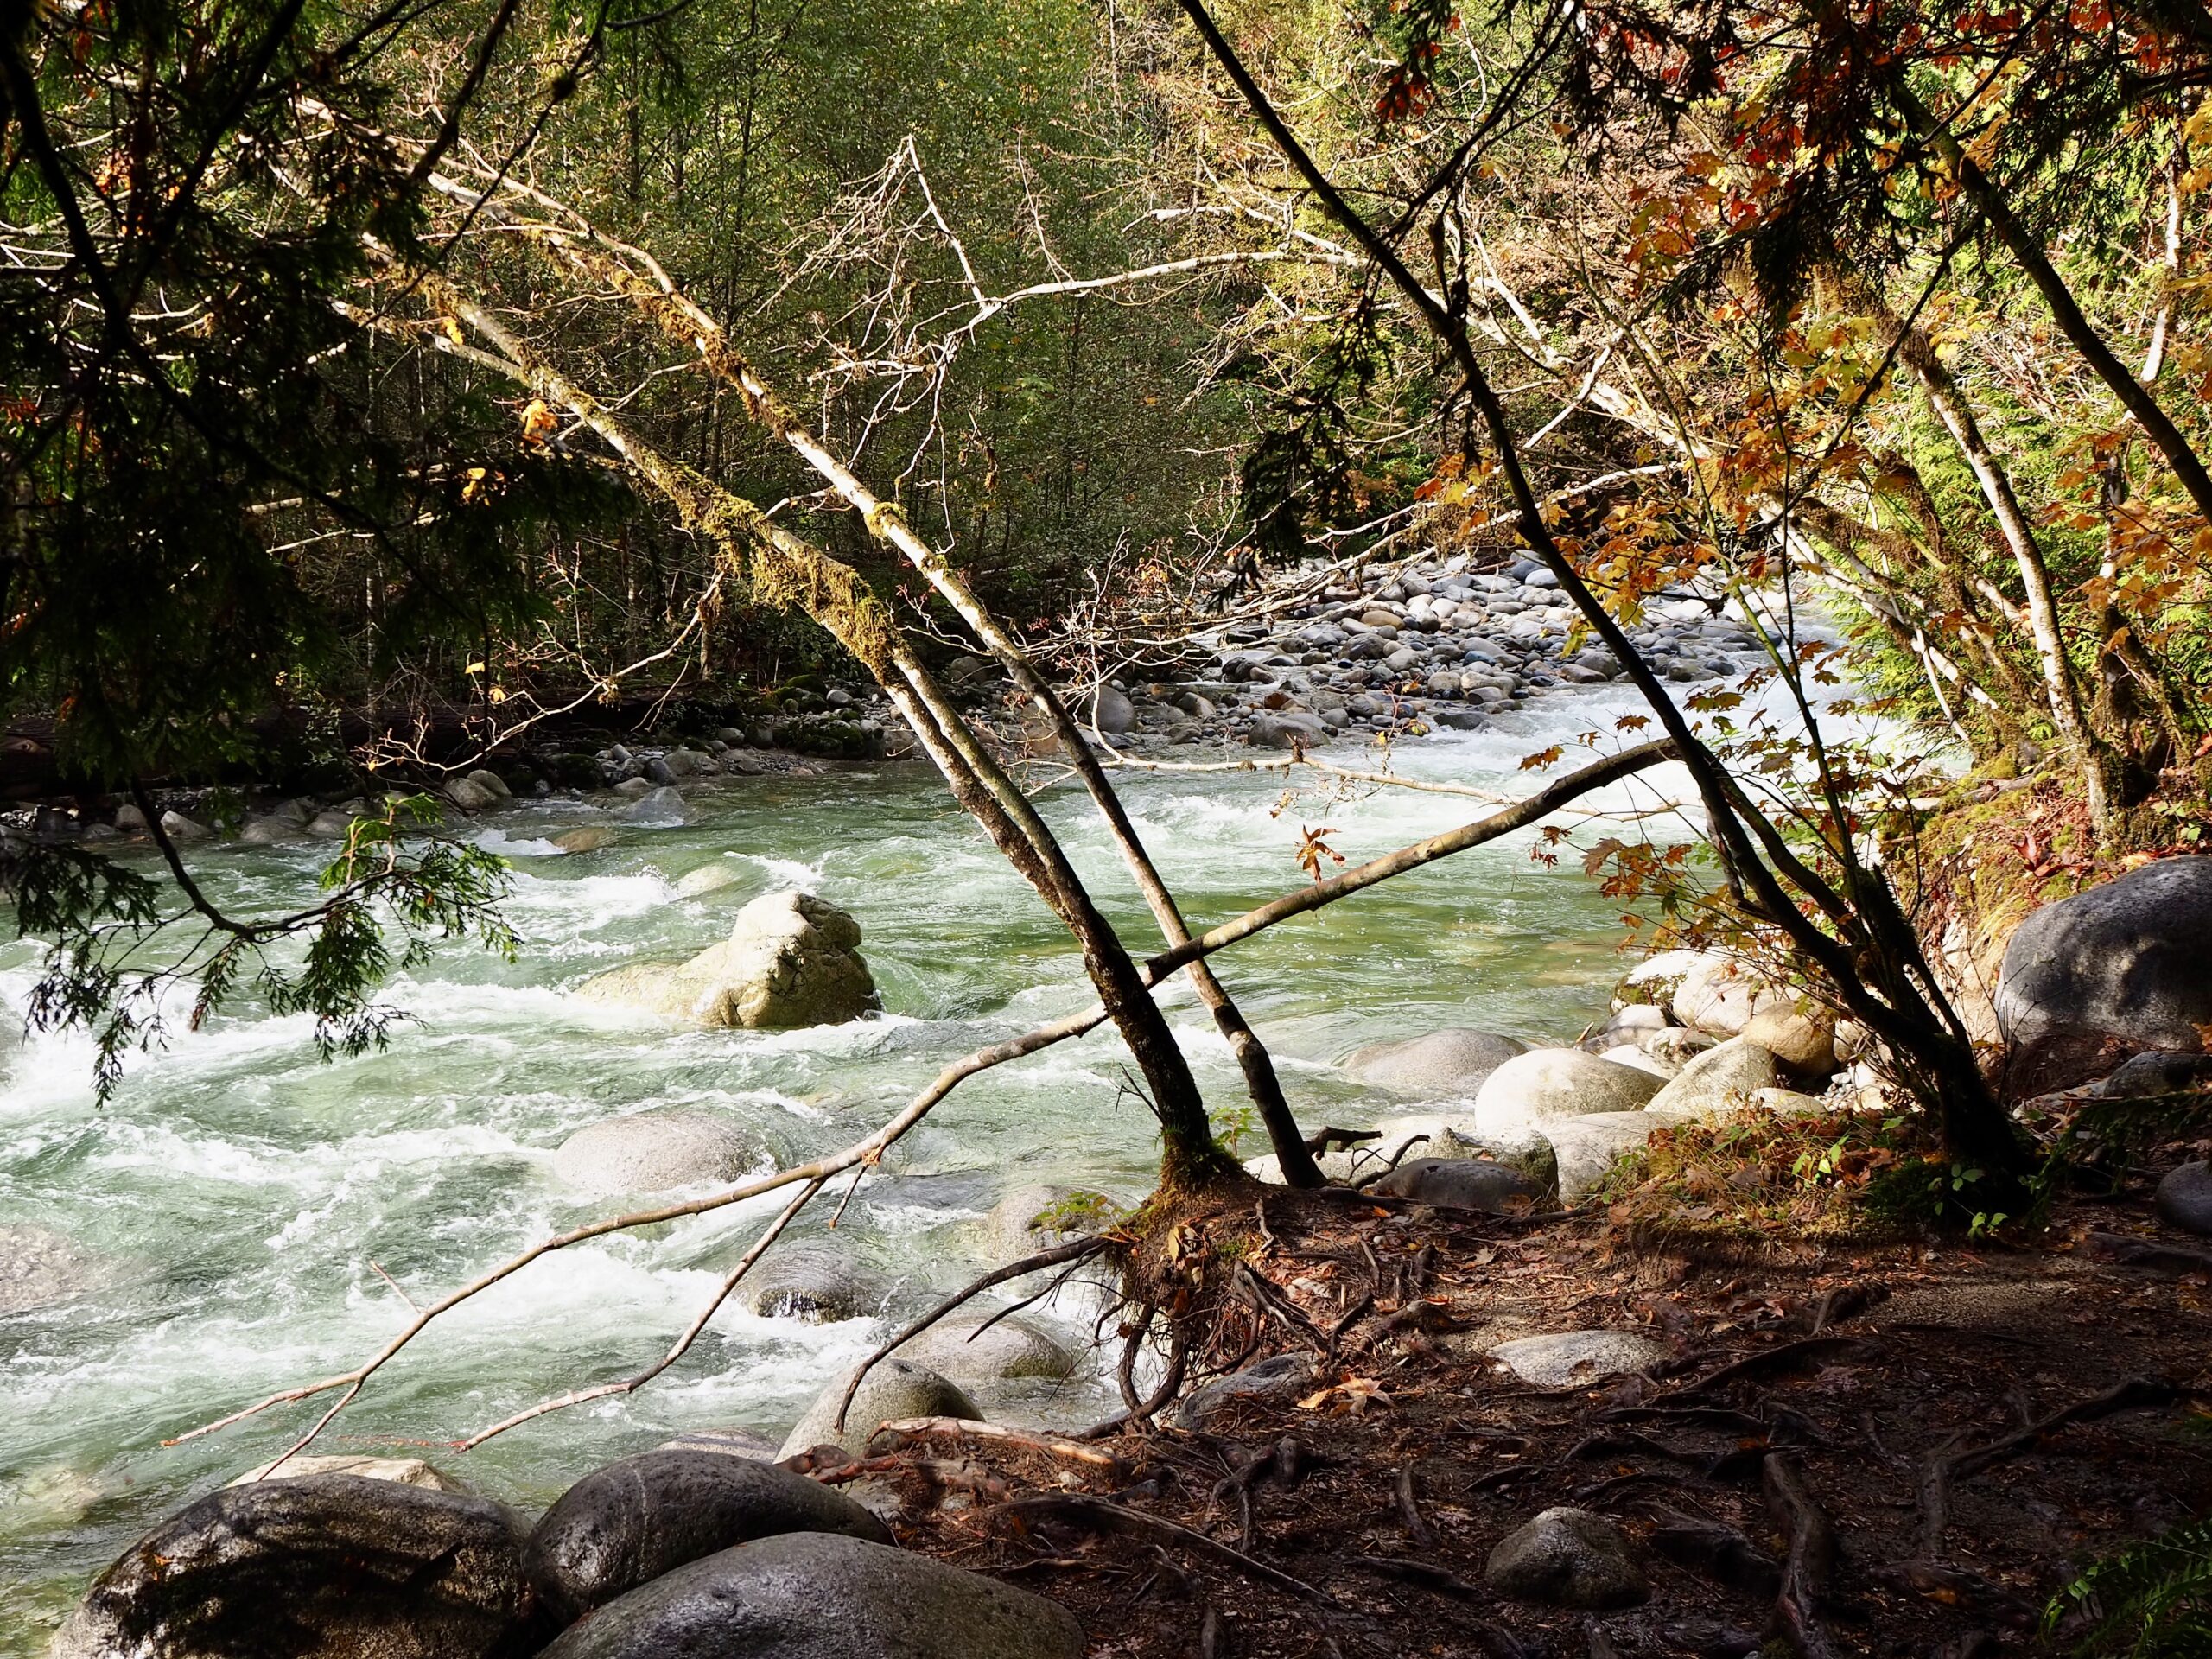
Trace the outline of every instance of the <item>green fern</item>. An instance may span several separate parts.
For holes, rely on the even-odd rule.
[[[2044,1630],[2047,1634],[2070,1613],[2080,1612],[2093,1622],[2078,1650],[2086,1654],[2126,1655],[2128,1659],[2198,1659],[2212,1651],[2212,1517],[2183,1525],[2099,1562],[2054,1598],[2045,1613]]]

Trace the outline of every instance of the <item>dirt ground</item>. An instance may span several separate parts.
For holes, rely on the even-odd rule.
[[[1053,1596],[1078,1613],[1096,1656],[1711,1656],[1763,1651],[1964,1659],[2064,1648],[2037,1633],[2046,1602],[2094,1558],[2212,1506],[2212,1298],[2201,1243],[2159,1228],[2143,1200],[2065,1201],[2032,1249],[1928,1241],[1848,1252],[1808,1247],[1633,1249],[1604,1214],[1508,1220],[1273,1192],[1263,1217],[1227,1212],[1192,1224],[1183,1242],[1249,1267],[1281,1300],[1251,1312],[1252,1353],[1305,1352],[1314,1378],[1273,1397],[1236,1402],[1203,1424],[1048,1446],[934,1431],[869,1464],[906,1498],[903,1542]],[[1491,1548],[1539,1511],[1561,1504],[1610,1516],[1634,1543],[1652,1588],[1641,1605],[1593,1613],[1506,1599],[1484,1583]],[[1668,1351],[1644,1372],[1554,1389],[1530,1388],[1482,1353],[1504,1338],[1597,1327],[1637,1331]],[[2112,1240],[2131,1236],[2184,1253],[2145,1255]]]

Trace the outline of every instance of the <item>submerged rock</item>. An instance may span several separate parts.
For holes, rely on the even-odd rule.
[[[1547,1510],[1501,1541],[1490,1555],[1484,1576],[1492,1588],[1516,1599],[1565,1607],[1597,1611],[1634,1605],[1649,1598],[1649,1585],[1619,1529],[1599,1516],[1571,1507]]]
[[[889,1291],[883,1281],[853,1264],[849,1252],[825,1245],[802,1243],[778,1249],[754,1267],[740,1283],[737,1294],[741,1304],[756,1314],[772,1318],[793,1318],[816,1323],[849,1319],[880,1312]]]
[[[606,825],[583,825],[553,838],[553,844],[567,854],[585,854],[602,849],[615,840],[615,832]]]
[[[2200,1028],[2212,1022],[2212,973],[2207,970],[2205,944],[2212,936],[2212,855],[2160,859],[2031,913],[2005,948],[1993,1007],[2007,1044],[2006,1084],[2019,1094],[2039,1093],[2095,1077],[2109,1069],[2109,1055],[2153,1049],[2190,1053],[2205,1048]]]
[[[1353,1052],[1343,1063],[1345,1070],[1359,1079],[1405,1093],[1440,1096],[1456,1095],[1471,1096],[1501,1065],[1529,1051],[1529,1046],[1514,1038],[1473,1028],[1448,1028],[1401,1040],[1366,1046]]]
[[[347,1475],[325,1474],[224,1488],[162,1522],[101,1574],[53,1643],[51,1659],[520,1659],[543,1640],[523,1562],[523,1539],[516,1519],[501,1506],[477,1498]]]
[[[686,1108],[639,1112],[586,1126],[567,1138],[554,1155],[553,1168],[556,1179],[581,1193],[599,1197],[658,1191],[691,1185],[735,1181],[765,1159],[766,1148],[756,1136],[730,1120],[709,1112]]]
[[[742,884],[746,874],[728,859],[719,859],[687,873],[674,883],[674,892],[682,898],[700,898]]]
[[[552,1505],[529,1537],[524,1560],[530,1578],[550,1609],[572,1620],[690,1561],[763,1537],[798,1531],[836,1533],[889,1545],[893,1536],[882,1522],[839,1491],[777,1465],[712,1452],[663,1450],[622,1459],[586,1476]]]
[[[26,1225],[0,1225],[0,1316],[57,1303],[89,1290],[99,1281],[98,1262],[67,1237],[42,1228]]]
[[[858,951],[861,936],[858,923],[839,906],[810,893],[786,892],[758,897],[740,910],[728,939],[681,964],[635,964],[598,976],[581,987],[578,995],[593,1002],[635,1007],[668,1018],[709,1027],[788,1027],[849,1021],[880,1007],[871,974]]]
[[[1477,1128],[1484,1133],[1499,1133],[1544,1123],[1549,1119],[1641,1109],[1662,1088],[1664,1080],[1646,1071],[1610,1062],[1572,1048],[1540,1048],[1502,1063],[1483,1084],[1474,1101]]]
[[[1018,1588],[880,1543],[824,1533],[792,1533],[760,1540],[682,1566],[599,1609],[544,1650],[543,1659],[1083,1659],[1085,1637],[1073,1616],[1057,1604]]]
[[[787,1435],[779,1453],[779,1459],[792,1457],[820,1445],[833,1445],[856,1454],[864,1452],[868,1440],[885,1422],[932,1416],[980,1420],[981,1409],[955,1382],[923,1365],[893,1356],[879,1362],[863,1380],[847,1413],[845,1430],[839,1432],[833,1426],[852,1372],[842,1372],[826,1386]]]

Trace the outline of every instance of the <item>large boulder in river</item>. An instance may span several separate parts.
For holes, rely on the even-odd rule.
[[[1332,1147],[1315,1160],[1325,1177],[1338,1183],[1355,1184],[1375,1178],[1414,1154],[1440,1160],[1490,1160],[1525,1176],[1541,1192],[1551,1192],[1556,1183],[1556,1159],[1550,1144],[1535,1127],[1523,1127],[1496,1134],[1478,1131],[1471,1112],[1395,1116],[1376,1121],[1376,1138],[1348,1147]],[[1272,1154],[1246,1160],[1245,1168],[1258,1179],[1278,1184],[1281,1179],[1279,1161]]]
[[[543,1659],[1082,1659],[1086,1640],[1075,1618],[1055,1602],[940,1561],[864,1540],[824,1533],[791,1533],[728,1549],[677,1568],[602,1607],[544,1649]]]
[[[52,1643],[51,1659],[520,1659],[544,1640],[524,1569],[521,1528],[506,1509],[480,1499],[383,1480],[327,1474],[225,1488],[176,1513],[137,1542],[99,1578]]]
[[[785,892],[756,898],[739,911],[729,938],[681,964],[634,964],[599,976],[583,984],[578,994],[594,1002],[639,1008],[671,1019],[713,1027],[793,1027],[852,1020],[880,1006],[872,976],[857,950],[862,935],[856,921],[840,907],[811,893]]]
[[[683,1564],[761,1537],[800,1531],[835,1533],[888,1544],[894,1541],[885,1523],[842,1493],[776,1464],[705,1451],[662,1450],[621,1459],[584,1478],[556,1501],[530,1535],[524,1560],[529,1576],[550,1610],[572,1620]]]
[[[1046,1183],[1026,1183],[1011,1189],[988,1212],[982,1224],[984,1245],[988,1259],[996,1265],[1007,1265],[1032,1255],[1103,1231],[1119,1215],[1118,1208],[1102,1193]]]
[[[1033,1377],[1063,1380],[1074,1375],[1079,1358],[1068,1344],[1039,1324],[1014,1314],[998,1319],[988,1313],[953,1316],[938,1323],[901,1347],[899,1351],[914,1362],[963,1383],[978,1386],[997,1381]]]
[[[290,1457],[257,1467],[228,1484],[234,1486],[270,1479],[296,1479],[326,1474],[340,1474],[392,1482],[437,1491],[464,1492],[466,1486],[424,1460],[410,1457],[383,1457],[366,1453]]]
[[[766,1154],[765,1144],[737,1123],[717,1114],[688,1108],[645,1111],[588,1125],[571,1135],[555,1153],[553,1173],[565,1185],[587,1196],[608,1197],[702,1184],[734,1182],[762,1161]]]
[[[2009,1051],[2005,1079],[2010,1090],[2029,1095],[2068,1086],[2108,1071],[2113,1058],[2148,1049],[2196,1052],[2206,1046],[2200,1027],[2212,1023],[2212,966],[2206,943],[2212,940],[2212,855],[2156,860],[2110,881],[2037,909],[2018,927],[2005,950],[1993,1006]]]
[[[1778,1087],[1780,1077],[1773,1053],[1745,1036],[1726,1040],[1693,1058],[1648,1102],[1647,1110],[1690,1112],[1707,1118],[1750,1106],[1757,1091]]]
[[[1547,1120],[1599,1113],[1638,1111],[1664,1086],[1665,1080],[1647,1071],[1615,1064],[1572,1048],[1538,1048],[1505,1061],[1484,1082],[1474,1100],[1476,1127],[1483,1134],[1501,1134],[1544,1123]]]
[[[784,1245],[756,1265],[740,1283],[736,1296],[741,1306],[765,1318],[792,1318],[817,1324],[849,1319],[880,1313],[890,1290],[887,1283],[854,1263],[848,1251],[816,1243]]]
[[[847,1412],[843,1431],[834,1426],[851,1373],[842,1373],[823,1389],[786,1437],[778,1456],[786,1459],[820,1445],[833,1445],[856,1454],[863,1452],[869,1440],[885,1422],[932,1416],[946,1416],[974,1421],[982,1416],[979,1408],[956,1383],[922,1365],[893,1356],[878,1362],[863,1379]]]
[[[1401,1040],[1366,1046],[1353,1052],[1344,1062],[1344,1069],[1360,1079],[1404,1093],[1431,1097],[1473,1095],[1489,1076],[1505,1062],[1528,1052],[1528,1045],[1514,1038],[1473,1028],[1448,1028]]]

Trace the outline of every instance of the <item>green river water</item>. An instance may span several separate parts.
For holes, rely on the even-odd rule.
[[[60,1231],[100,1260],[99,1287],[68,1301],[0,1319],[0,1656],[35,1653],[89,1577],[158,1517],[283,1450],[312,1418],[300,1405],[174,1448],[162,1442],[259,1395],[355,1364],[392,1334],[405,1309],[372,1262],[419,1301],[443,1292],[534,1239],[602,1212],[555,1184],[551,1150],[578,1126],[646,1107],[707,1106],[741,1116],[786,1157],[834,1149],[881,1120],[950,1058],[1087,1001],[1071,943],[925,770],[901,766],[808,779],[721,780],[696,790],[683,828],[622,827],[613,847],[560,856],[546,837],[609,815],[574,799],[519,804],[468,827],[513,860],[521,959],[510,965],[454,944],[392,991],[419,1020],[381,1053],[322,1065],[304,1022],[240,1006],[133,1066],[110,1104],[94,1103],[85,1041],[37,1038],[0,1075],[0,1222]],[[433,1448],[550,1393],[626,1374],[662,1349],[779,1200],[772,1198],[552,1255],[428,1332],[333,1427],[315,1450],[423,1454],[482,1492],[535,1508],[597,1464],[696,1427],[745,1425],[779,1437],[830,1375],[872,1348],[884,1327],[865,1319],[817,1326],[726,1310],[678,1366],[640,1395],[553,1414],[460,1457]],[[1294,1103],[1310,1124],[1411,1109],[1347,1079],[1333,1064],[1356,1045],[1457,1023],[1565,1041],[1600,1013],[1622,965],[1618,918],[1571,857],[1543,868],[1523,834],[1265,933],[1219,961],[1224,978],[1275,1051]],[[983,1075],[960,1088],[861,1188],[837,1236],[900,1283],[901,1312],[977,1271],[976,1220],[1013,1182],[1063,1179],[1133,1198],[1148,1187],[1150,1119],[1120,1088],[1119,1048],[1105,1033]],[[719,938],[746,898],[795,883],[819,890],[857,915],[887,1013],[850,1026],[779,1033],[674,1031],[583,1006],[566,993],[589,973],[640,957],[686,955]],[[1125,784],[1138,823],[1194,922],[1214,922],[1300,882],[1290,853],[1303,823],[1356,861],[1484,812],[1479,802],[1393,790],[1358,802],[1300,801],[1272,817],[1281,785],[1267,776],[1146,774]],[[1608,716],[1612,700],[1577,694],[1481,734],[1440,735],[1401,751],[1406,772],[1515,789],[1520,757]],[[298,903],[329,844],[209,849],[194,861],[220,902],[251,911]],[[1140,950],[1157,938],[1079,795],[1060,790],[1047,802],[1087,877]],[[1167,1005],[1214,1102],[1241,1100],[1229,1054],[1179,982]],[[1035,1389],[1010,1409],[1073,1423],[1109,1409],[1110,1386],[1089,1379]],[[732,861],[742,880],[704,899],[679,899],[671,883],[715,860]],[[0,988],[20,1006],[38,955],[29,942],[0,947]],[[797,1230],[818,1234],[826,1203]]]

